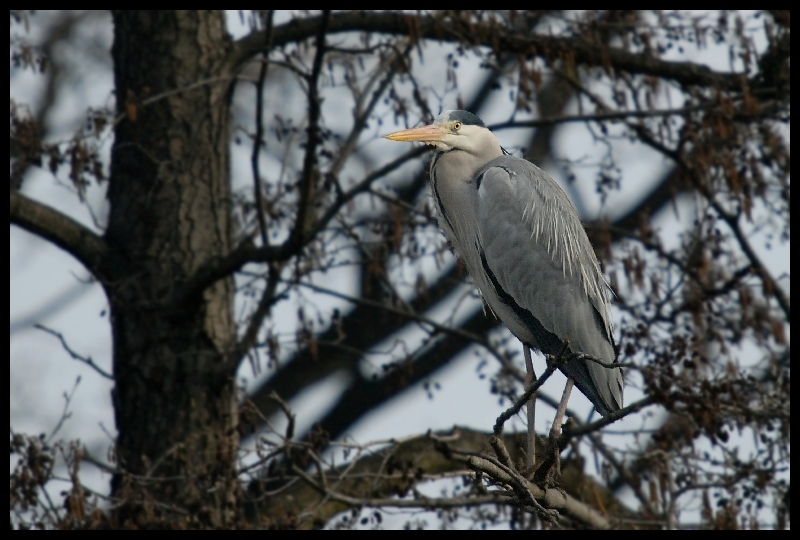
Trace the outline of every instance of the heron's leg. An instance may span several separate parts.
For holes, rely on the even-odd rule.
[[[535,424],[535,413],[536,393],[533,393],[526,405],[527,411],[527,467],[529,471],[533,471],[536,462],[535,447],[536,443]],[[527,390],[537,379],[533,367],[530,347],[523,343],[523,349],[526,366],[526,373],[525,386]]]
[[[567,382],[560,402],[551,428],[549,445],[555,453],[555,473],[560,476],[560,451],[558,445],[558,439],[561,434],[561,428],[565,414],[568,401],[574,382],[572,378],[567,378]]]

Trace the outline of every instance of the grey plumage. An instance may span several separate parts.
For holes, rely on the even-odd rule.
[[[496,138],[475,114],[459,110],[443,112],[432,125],[397,132],[386,136],[389,140],[423,142],[436,148],[436,153],[431,161],[430,176],[433,196],[440,218],[440,226],[465,264],[488,305],[513,334],[525,344],[549,354],[559,354],[566,339],[571,352],[588,354],[607,364],[616,362],[607,288],[598,262],[574,207],[565,193],[547,173],[526,160],[505,154]],[[622,407],[623,381],[621,368],[606,368],[589,359],[566,362],[561,368],[604,416]]]

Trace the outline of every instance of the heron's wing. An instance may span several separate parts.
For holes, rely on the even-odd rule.
[[[549,354],[558,354],[564,341],[569,340],[571,351],[585,353],[610,364],[615,360],[606,287],[592,249],[576,211],[564,192],[544,171],[527,161],[504,155],[490,162],[476,177],[478,234],[477,246],[484,276],[480,286],[493,309],[517,337]],[[622,378],[620,369],[607,369],[594,362],[568,362],[563,369],[603,415],[622,406]]]

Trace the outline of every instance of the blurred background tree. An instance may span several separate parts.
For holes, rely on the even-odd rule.
[[[789,12],[554,11],[298,12],[135,11],[87,12],[11,12],[10,183],[11,263],[11,527],[211,527],[505,527],[732,528],[789,527]],[[539,478],[528,484],[500,461],[487,441],[496,417],[521,394],[524,373],[519,344],[483,307],[437,227],[429,196],[423,148],[399,148],[379,135],[425,121],[451,108],[465,108],[481,115],[508,149],[541,165],[562,183],[581,213],[614,293],[615,327],[626,378],[626,414],[606,427],[581,397],[571,400],[559,491]],[[538,397],[552,406],[564,380],[553,376]],[[81,393],[97,396],[86,415],[74,408]],[[503,439],[515,462],[521,442],[512,434]],[[414,407],[391,411],[399,396],[413,396]],[[485,415],[462,416],[476,403]],[[41,415],[53,401],[59,415]]]

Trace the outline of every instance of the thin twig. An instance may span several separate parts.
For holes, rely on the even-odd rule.
[[[314,478],[298,467],[294,465],[291,470],[321,494],[329,497],[334,500],[356,507],[361,507],[365,506],[374,507],[419,508],[433,509],[440,508],[454,508],[492,504],[504,503],[504,498],[500,495],[495,494],[470,497],[446,498],[431,498],[422,496],[417,493],[415,499],[381,498],[364,498],[354,497],[324,489]]]
[[[251,165],[253,172],[255,204],[257,217],[263,246],[268,245],[266,225],[263,209],[263,199],[259,161],[259,156],[263,138],[263,97],[264,87],[269,65],[268,58],[271,47],[271,42],[274,10],[269,10],[266,23],[264,51],[259,74],[256,84],[256,131],[251,158]]]
[[[89,366],[102,376],[110,380],[114,380],[114,376],[105,371],[94,362],[91,357],[85,357],[80,355],[71,349],[66,342],[66,341],[62,334],[40,324],[35,324],[35,328],[46,332],[58,338],[61,342],[62,346],[72,358],[81,362]]]
[[[504,423],[513,416],[517,414],[521,408],[556,370],[562,363],[564,354],[568,348],[568,341],[565,341],[561,351],[557,357],[552,362],[548,362],[548,367],[540,377],[528,387],[520,398],[509,408],[498,417],[493,430],[496,436],[502,436],[503,428]]]
[[[69,411],[69,406],[81,379],[79,375],[76,379],[72,389],[69,393],[64,392],[64,406],[61,415],[57,424],[47,439],[48,443],[52,441],[55,436],[61,428],[66,420],[71,417],[71,413]]]
[[[290,239],[296,244],[304,245],[308,237],[306,226],[307,215],[313,205],[313,196],[315,177],[314,172],[317,146],[322,142],[320,132],[321,104],[318,85],[324,56],[326,52],[325,39],[330,10],[324,10],[321,21],[316,38],[316,49],[311,72],[307,78],[308,86],[308,101],[309,115],[307,132],[308,136],[301,177],[300,197],[295,225],[290,235]]]

